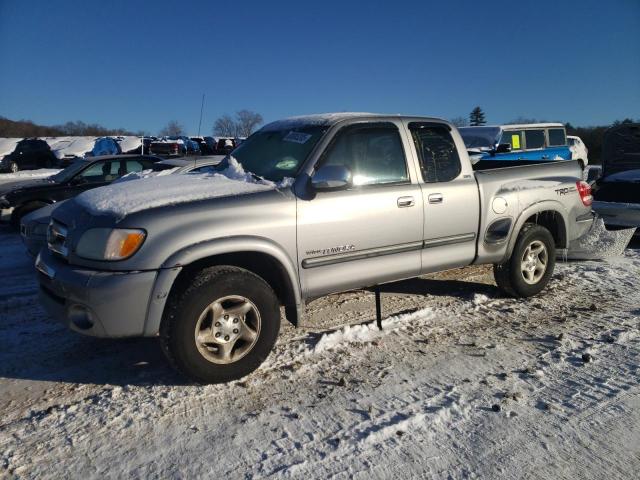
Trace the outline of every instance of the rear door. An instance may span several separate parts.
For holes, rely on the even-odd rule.
[[[338,131],[320,159],[316,169],[323,165],[344,165],[351,170],[355,186],[347,190],[328,192],[317,192],[311,200],[297,199],[297,231],[299,272],[305,296],[317,296],[336,291],[340,291],[418,275],[420,270],[420,250],[422,245],[423,217],[421,190],[413,169],[408,168],[406,151],[411,147],[401,133],[402,123],[398,122],[362,123],[346,126]]]
[[[424,122],[408,122],[407,127],[414,142],[414,151],[419,163],[423,182],[421,182],[424,211],[424,222],[422,260],[422,269],[423,273],[468,265],[474,260],[476,253],[476,239],[480,215],[479,191],[470,165],[461,163],[456,143],[447,124]]]

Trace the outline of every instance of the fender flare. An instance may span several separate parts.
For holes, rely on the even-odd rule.
[[[167,299],[176,279],[183,268],[197,261],[219,255],[243,252],[253,252],[267,255],[280,264],[289,281],[295,304],[295,317],[292,321],[297,325],[302,317],[303,307],[300,285],[295,264],[284,250],[276,243],[263,237],[245,236],[235,236],[201,242],[184,248],[174,253],[163,262],[156,278],[147,312],[144,331],[144,336],[153,336],[158,333]]]
[[[543,200],[529,206],[522,211],[514,224],[511,237],[508,244],[503,262],[508,260],[512,255],[518,235],[525,223],[527,219],[536,214],[549,211],[555,212],[561,216],[564,226],[565,239],[569,239],[569,227],[567,219],[568,216],[561,202],[553,200]]]

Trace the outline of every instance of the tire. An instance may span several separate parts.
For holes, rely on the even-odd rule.
[[[510,296],[517,297],[531,297],[542,291],[550,281],[555,265],[555,242],[549,230],[536,224],[526,223],[519,234],[510,259],[502,264],[494,264],[494,278],[499,288]],[[540,246],[544,248],[537,255]],[[535,259],[529,255],[534,255]],[[526,254],[529,258],[524,258]]]
[[[160,334],[162,348],[169,361],[179,372],[200,383],[222,383],[241,378],[257,369],[267,357],[275,344],[280,328],[280,304],[273,290],[262,278],[244,269],[230,266],[209,267],[198,273],[185,289],[170,297],[161,325]]]
[[[48,205],[47,203],[38,201],[39,202],[31,202],[16,208],[11,216],[11,224],[14,228],[19,229],[21,220],[24,216]]]
[[[12,161],[10,164],[9,169],[10,173],[16,173],[19,171],[19,167],[17,163]]]

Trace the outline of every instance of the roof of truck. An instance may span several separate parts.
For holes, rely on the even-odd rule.
[[[348,119],[361,118],[369,118],[373,117],[388,118],[392,117],[399,118],[412,118],[424,120],[429,120],[446,121],[432,117],[409,115],[372,113],[364,112],[338,112],[336,113],[315,114],[300,116],[295,116],[272,122],[264,126],[261,130],[280,130],[290,128],[294,128],[302,126],[328,126]]]

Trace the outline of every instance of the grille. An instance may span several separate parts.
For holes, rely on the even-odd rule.
[[[68,247],[66,244],[68,231],[66,226],[54,220],[52,220],[49,225],[47,233],[47,241],[49,250],[56,254],[66,258],[68,255]]]

